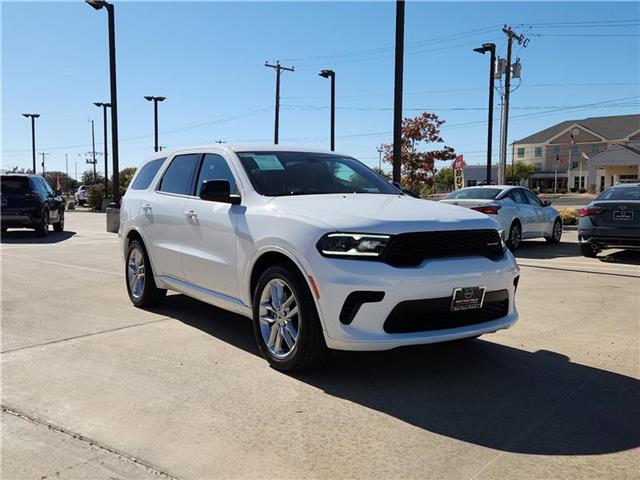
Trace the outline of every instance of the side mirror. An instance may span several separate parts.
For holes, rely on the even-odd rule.
[[[543,207],[544,206],[546,207],[551,206],[551,201],[547,200],[546,199],[543,203]]]
[[[233,204],[239,204],[241,200],[240,196],[236,195],[231,195],[230,190],[230,184],[228,180],[208,180],[203,183],[200,190],[200,197],[202,200]]]

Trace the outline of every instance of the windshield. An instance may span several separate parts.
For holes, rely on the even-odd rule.
[[[30,191],[29,181],[27,177],[17,176],[1,176],[1,188],[2,193],[9,194],[17,194],[24,193]]]
[[[377,174],[360,162],[352,158],[329,154],[301,152],[278,152],[239,152],[238,155],[256,191],[261,195],[270,196],[347,193],[400,194],[398,190]]]
[[[450,193],[445,196],[444,199],[493,199],[497,197],[502,191],[501,189],[493,188],[464,188]]]
[[[626,186],[620,187],[610,188],[601,193],[595,200],[618,200],[622,201],[635,200],[640,200],[640,186]]]

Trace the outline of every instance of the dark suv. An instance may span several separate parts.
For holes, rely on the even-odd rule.
[[[58,192],[54,192],[44,178],[38,175],[12,174],[1,175],[0,191],[1,197],[0,220],[1,228],[3,233],[9,228],[33,228],[41,236],[47,236],[50,224],[54,225],[54,231],[59,232],[64,231],[64,203]]]

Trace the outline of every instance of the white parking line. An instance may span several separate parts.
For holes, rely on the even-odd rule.
[[[106,270],[98,269],[90,267],[84,266],[45,260],[22,256],[9,254],[0,251],[0,255],[4,256],[24,260],[29,260],[41,263],[63,267],[68,268],[73,268],[81,270],[107,274],[122,277],[124,273]]]

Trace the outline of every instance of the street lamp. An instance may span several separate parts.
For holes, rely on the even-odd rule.
[[[158,102],[164,101],[167,97],[157,96],[143,96],[148,101],[153,101],[154,105],[154,151],[157,152],[159,151],[158,132]]]
[[[112,140],[113,170],[113,201],[117,209],[120,201],[119,176],[119,158],[118,135],[117,106],[116,64],[115,31],[114,6],[104,0],[85,0],[92,8],[99,10],[105,7],[108,15],[109,45],[110,83]]]
[[[109,193],[108,182],[108,153],[107,130],[107,108],[111,107],[111,103],[95,102],[94,103],[95,106],[103,108],[103,122],[104,144],[105,180],[104,179],[105,189],[105,197],[108,197]]]
[[[335,71],[327,69],[323,69],[318,75],[324,78],[331,78],[331,115],[330,135],[330,139],[331,151],[335,151]]]
[[[484,55],[486,52],[490,52],[489,86],[489,99],[488,116],[487,151],[487,161],[486,180],[487,184],[491,184],[491,174],[492,152],[492,140],[493,118],[494,86],[494,70],[496,45],[493,43],[485,43],[480,47],[473,50]]]
[[[36,174],[36,166],[35,131],[35,119],[39,117],[41,114],[33,113],[25,113],[21,114],[26,118],[31,118],[32,140],[32,163],[33,173]]]

